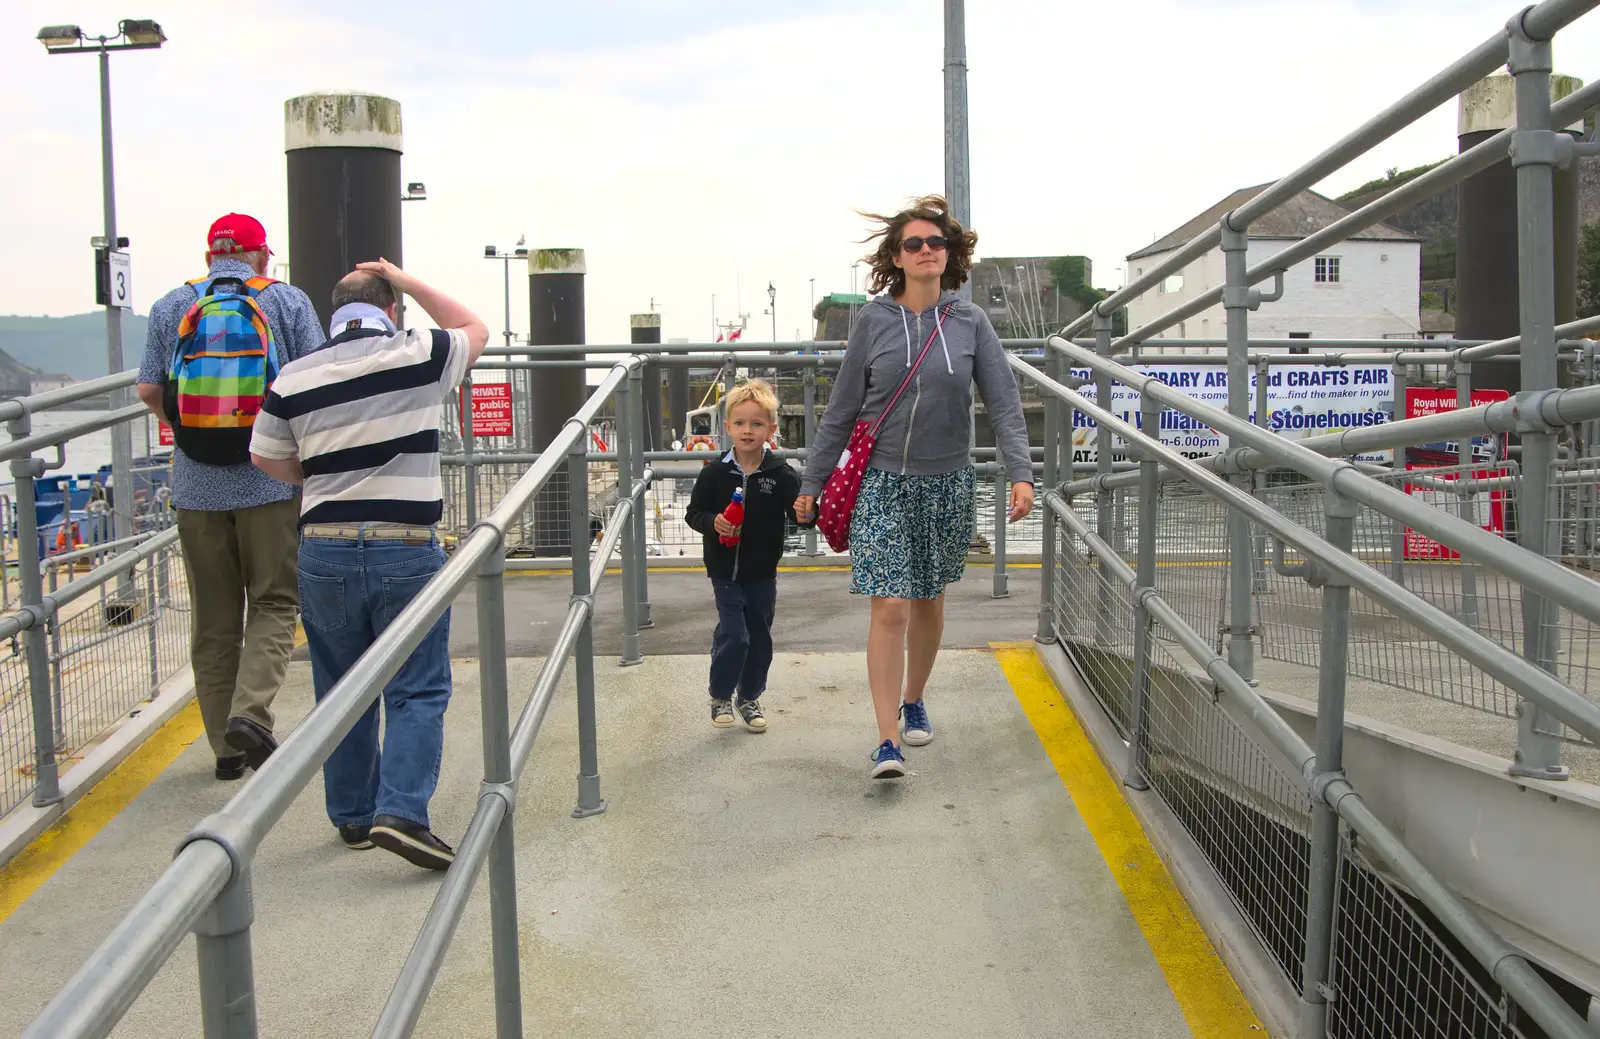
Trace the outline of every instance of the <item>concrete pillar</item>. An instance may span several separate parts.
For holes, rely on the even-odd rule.
[[[644,434],[647,450],[658,450],[669,441],[663,434],[662,413],[662,385],[661,368],[656,365],[647,365],[644,371],[643,383],[645,399],[646,428]],[[658,312],[630,315],[630,343],[638,345],[659,345],[661,341],[661,316]]]
[[[690,370],[685,367],[672,367],[668,374],[668,415],[669,431],[673,437],[682,440],[687,439],[687,412],[689,408],[690,386]],[[669,345],[688,343],[686,339],[669,340]]]
[[[1460,185],[1456,259],[1456,337],[1462,339],[1496,340],[1520,334],[1520,313],[1516,178],[1509,158],[1464,180]],[[1554,174],[1555,272],[1555,319],[1558,324],[1576,319],[1576,277],[1578,236],[1578,178],[1573,167]],[[1476,83],[1460,96],[1458,110],[1458,148],[1463,152],[1516,123],[1515,87],[1512,77],[1499,72]],[[1472,366],[1473,388],[1503,388],[1515,394],[1521,386],[1517,364],[1491,363]],[[1551,101],[1566,97],[1584,84],[1582,80],[1566,75],[1551,75]],[[1582,134],[1581,122],[1565,128],[1576,137]]]
[[[325,328],[331,316],[331,294],[334,284],[360,262],[384,258],[403,265],[401,225],[401,107],[398,101],[370,94],[306,94],[285,102],[285,146],[287,155],[290,265],[294,285],[308,292]]]
[[[585,305],[585,257],[583,249],[550,248],[533,250],[529,256],[530,346],[578,345],[586,342]],[[532,431],[535,451],[544,451],[587,397],[584,369],[575,367],[534,370],[531,386]],[[536,556],[569,556],[571,508],[567,470],[559,468],[535,501]],[[582,359],[582,350],[560,356]]]

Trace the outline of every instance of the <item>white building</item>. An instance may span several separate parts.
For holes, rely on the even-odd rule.
[[[1371,339],[1416,337],[1420,331],[1419,306],[1420,238],[1380,223],[1286,272],[1283,299],[1264,304],[1250,315],[1251,339]],[[1252,268],[1291,245],[1345,217],[1349,212],[1321,194],[1306,191],[1250,227],[1246,260]],[[1220,246],[1128,305],[1128,327],[1131,332],[1177,306],[1224,284],[1224,258]],[[1156,242],[1127,256],[1129,280],[1137,278],[1270,185],[1262,185],[1237,191]],[[1223,339],[1226,335],[1226,318],[1220,302],[1152,339],[1150,353],[1160,353],[1159,339]],[[1273,287],[1270,280],[1256,286],[1267,292]]]

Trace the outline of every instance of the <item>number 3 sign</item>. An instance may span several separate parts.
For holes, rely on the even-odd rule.
[[[109,294],[111,306],[128,309],[132,309],[131,292],[131,269],[130,256],[127,252],[113,251],[108,253],[109,267]]]

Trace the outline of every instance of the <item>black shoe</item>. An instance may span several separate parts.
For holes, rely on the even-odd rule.
[[[374,844],[370,838],[371,825],[342,824],[338,826],[339,835],[346,847],[352,850],[365,850],[373,848]]]
[[[236,750],[241,751],[249,768],[257,771],[277,748],[278,744],[271,731],[250,719],[242,717],[231,717],[228,722],[224,738],[226,743]]]
[[[242,754],[217,758],[214,773],[216,779],[222,781],[235,781],[243,778],[246,770],[246,756]]]
[[[435,870],[447,870],[455,860],[454,850],[422,825],[390,815],[377,815],[370,829],[370,838],[373,845],[393,853],[420,867]]]

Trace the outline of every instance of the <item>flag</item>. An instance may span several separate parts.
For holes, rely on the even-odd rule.
[[[740,338],[742,334],[742,329],[735,329],[728,336],[728,341],[731,342]]]
[[[719,333],[715,342],[720,343],[724,341],[723,335]]]

